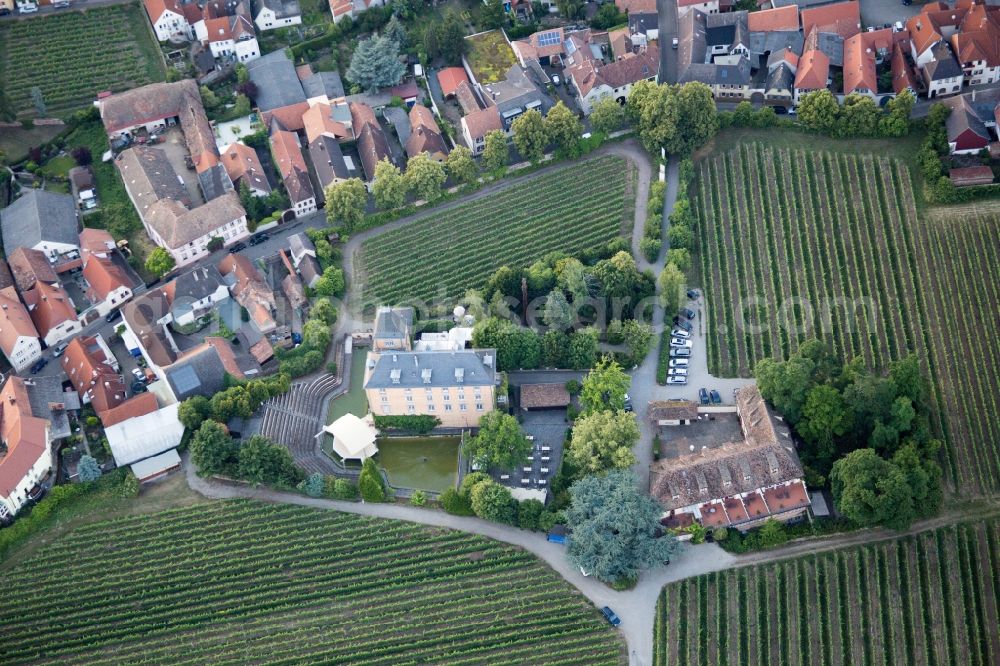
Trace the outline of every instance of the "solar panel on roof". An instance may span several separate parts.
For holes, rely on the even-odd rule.
[[[549,46],[558,44],[560,41],[560,36],[558,31],[541,33],[538,38],[538,42],[539,46]]]
[[[187,365],[178,369],[171,374],[171,378],[176,388],[177,394],[185,394],[198,388],[201,383],[192,365]]]

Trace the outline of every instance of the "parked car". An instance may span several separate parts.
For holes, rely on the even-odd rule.
[[[689,359],[683,358],[676,358],[669,361],[669,367],[672,368],[688,367],[689,363]]]
[[[144,382],[140,381],[134,381],[131,385],[131,390],[133,394],[136,394],[145,392],[148,390]]]
[[[145,381],[145,374],[138,368],[132,368],[131,373],[135,378],[136,380],[141,381]]]
[[[48,363],[48,358],[42,357],[37,360],[30,368],[30,373],[34,375],[41,371]]]
[[[690,290],[688,290],[686,294],[688,298],[693,300],[699,298],[700,294],[698,290],[694,289]]]
[[[234,254],[246,249],[247,245],[242,242],[238,242],[230,246],[228,251],[230,254]]]
[[[9,8],[3,7],[5,8],[0,8],[0,16],[7,16],[11,14],[11,10]]]
[[[673,368],[668,368],[668,376],[687,376],[688,372],[688,368],[684,367],[677,367]]]
[[[113,322],[122,316],[121,311],[116,309],[111,311],[105,318],[106,322],[110,323]]]
[[[679,45],[679,41],[677,37],[673,38],[672,39],[672,48],[674,49],[678,49]]]
[[[605,606],[600,610],[608,622],[614,627],[618,627],[621,623],[620,619],[610,607]],[[676,38],[674,41],[676,42]]]
[[[561,525],[556,525],[547,535],[547,540],[554,543],[566,545],[568,538],[565,526]]]
[[[690,357],[691,353],[691,348],[671,348],[670,351],[670,357],[676,358],[677,357]]]
[[[270,236],[265,231],[250,237],[249,241],[249,245],[254,246],[269,240]]]
[[[909,6],[912,4],[912,0],[902,0],[902,5],[905,6]]]
[[[689,320],[694,320],[696,316],[696,312],[688,308],[682,308],[680,313]]]
[[[634,410],[632,400],[627,392],[624,397],[624,412],[633,412]]]
[[[715,404],[721,404],[721,397],[718,391],[713,389],[710,392],[711,403]]]
[[[68,343],[62,343],[58,345],[53,349],[53,357],[56,358],[60,357],[64,353],[68,346]]]
[[[683,339],[691,339],[691,334],[688,329],[680,328],[675,327],[671,332],[671,336]]]
[[[684,320],[675,323],[676,328],[688,333],[692,331],[693,327],[691,323]]]
[[[710,399],[708,392],[705,388],[699,388],[699,397],[701,405],[709,405]]]
[[[554,74],[551,78],[552,84],[555,86],[559,86],[561,82],[560,77],[556,74]]]
[[[683,376],[668,376],[666,383],[668,385],[686,385],[687,381],[687,377]]]
[[[675,348],[691,348],[693,345],[692,341],[681,338],[674,337],[671,338],[670,347]]]

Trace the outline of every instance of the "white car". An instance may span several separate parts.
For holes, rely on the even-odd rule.
[[[668,372],[668,376],[687,376],[688,372],[688,368],[679,367],[677,368],[670,368]]]
[[[689,364],[689,359],[685,358],[674,358],[669,361],[669,368],[687,368]]]
[[[137,368],[132,368],[131,372],[135,379],[139,381],[145,381],[145,376],[141,369]]]
[[[670,347],[675,348],[689,348],[693,347],[693,343],[691,340],[687,340],[675,337],[671,338]]]
[[[683,376],[668,376],[667,381],[667,385],[686,385],[687,382],[687,378]]]
[[[672,337],[680,338],[685,339],[690,339],[691,333],[683,329],[675,327],[671,333]]]

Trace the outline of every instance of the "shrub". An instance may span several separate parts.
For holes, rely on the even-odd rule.
[[[640,240],[640,250],[647,261],[654,262],[658,259],[662,246],[662,242],[660,239],[656,239],[645,237]]]
[[[430,432],[441,423],[438,417],[431,415],[398,415],[396,416],[374,416],[374,422],[377,429],[382,430],[399,430],[422,435]]]
[[[729,535],[727,528],[723,527],[716,527],[712,532],[714,542],[720,543],[726,541]]]
[[[449,514],[461,516],[470,516],[474,515],[469,499],[461,494],[453,488],[448,488],[440,495],[440,502],[443,509]]]
[[[364,461],[361,473],[359,477],[358,484],[359,489],[362,499],[367,502],[383,502],[386,498],[385,490],[382,477],[372,459],[369,458]]]
[[[572,396],[578,395],[581,389],[581,384],[579,380],[575,379],[571,379],[566,382],[565,387],[568,393]]]
[[[297,488],[306,494],[311,497],[320,497],[324,494],[325,486],[323,474],[314,473],[298,484]]]
[[[140,491],[140,484],[137,478],[131,469],[127,469],[121,484],[120,491],[120,495],[125,498],[134,498],[138,496]]]
[[[560,511],[545,510],[539,515],[537,523],[539,531],[548,532],[557,524],[564,524],[564,519]]]
[[[358,496],[358,486],[350,480],[331,476],[326,476],[324,480],[323,494],[327,497],[339,500],[355,500]]]
[[[80,482],[90,482],[101,478],[102,472],[95,459],[92,456],[84,454],[80,459],[78,463],[78,477]]]
[[[538,500],[532,499],[521,501],[518,510],[518,526],[523,529],[534,530],[538,530],[541,516],[545,510],[543,503]]]
[[[427,503],[427,497],[425,492],[421,490],[415,490],[410,498],[410,504],[414,506],[421,507],[425,506]]]

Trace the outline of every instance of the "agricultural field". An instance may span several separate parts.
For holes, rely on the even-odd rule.
[[[623,664],[624,643],[589,602],[530,554],[508,545],[465,533],[292,506],[233,500],[83,525],[7,571],[0,609],[0,664],[114,664],[133,658],[147,664],[186,665],[328,663],[375,664],[523,664],[545,655],[547,664]]]
[[[362,285],[365,304],[396,303],[416,299],[457,298],[470,288],[480,288],[492,272],[503,265],[526,267],[550,251],[560,250],[571,254],[594,248],[632,230],[633,171],[623,158],[612,156],[596,158],[525,181],[479,199],[427,214],[421,219],[365,241],[360,251],[361,271],[357,277]]]
[[[803,341],[815,337],[824,341],[846,360],[860,355],[868,367],[884,368],[892,361],[916,351],[933,386],[935,428],[945,437],[945,469],[953,490],[966,495],[992,494],[1000,490],[1000,428],[995,419],[1000,371],[1000,337],[981,334],[996,327],[997,259],[1000,255],[1000,215],[951,218],[925,224],[918,217],[909,171],[905,163],[884,156],[770,147],[744,142],[732,150],[701,162],[692,202],[699,217],[700,273],[709,306],[708,355],[713,374],[749,377],[756,362],[767,357],[787,358]]]
[[[997,631],[1000,606],[1000,524],[995,519],[985,523],[960,525],[860,547],[705,575],[668,585],[660,594],[654,627],[654,666],[770,664],[774,666],[808,664],[868,666],[886,664],[985,666],[1000,663],[1000,635]]]
[[[152,36],[145,13],[137,3],[82,11],[70,11],[27,20],[7,21],[0,25],[0,87],[3,91],[0,112],[25,117],[38,115],[31,92],[34,85],[40,88],[48,116],[63,116],[76,109],[86,107],[103,90],[120,91],[163,80],[165,75],[159,49]]]

